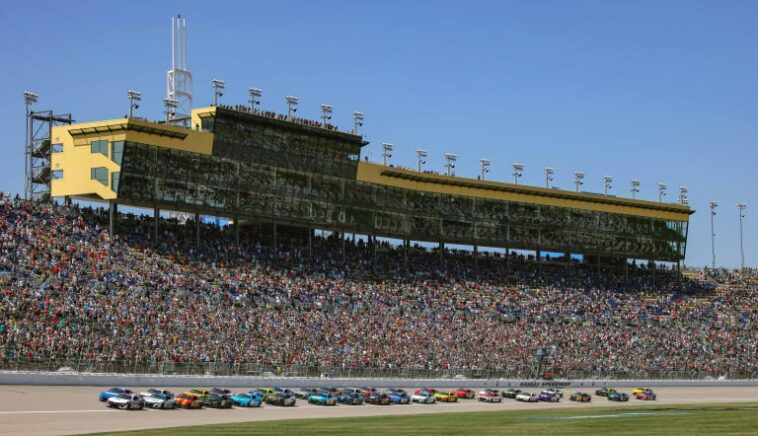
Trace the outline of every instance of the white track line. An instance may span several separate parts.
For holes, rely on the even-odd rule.
[[[30,411],[0,411],[0,415],[25,414],[50,414],[73,413],[100,413],[104,412],[109,413],[117,412],[117,410],[97,409],[91,410],[68,410]]]

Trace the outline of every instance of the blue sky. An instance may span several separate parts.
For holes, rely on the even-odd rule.
[[[336,124],[349,129],[353,109],[365,112],[366,152],[379,159],[381,142],[395,143],[394,164],[413,166],[416,147],[429,150],[427,168],[442,170],[444,152],[459,153],[457,175],[477,177],[480,157],[492,159],[490,178],[509,181],[513,161],[525,164],[523,184],[544,185],[543,167],[555,167],[555,186],[571,189],[574,170],[586,172],[585,190],[602,192],[602,175],[614,176],[613,195],[628,196],[630,179],[642,180],[640,199],[657,199],[657,182],[669,185],[668,201],[674,201],[680,184],[689,188],[691,206],[698,211],[692,218],[686,264],[701,266],[710,263],[709,199],[722,202],[716,217],[717,264],[739,266],[738,202],[748,203],[745,231],[746,262],[758,264],[758,233],[751,207],[758,209],[758,193],[754,188],[758,118],[758,3],[749,1],[633,1],[445,2],[441,1],[321,2],[252,1],[240,2],[141,1],[119,2],[11,2],[0,11],[0,40],[4,41],[0,74],[0,116],[3,126],[0,190],[21,192],[23,184],[23,90],[30,89],[41,95],[37,108],[71,113],[79,121],[121,117],[127,112],[126,89],[138,89],[144,94],[139,116],[160,119],[166,69],[170,62],[170,16],[180,13],[188,19],[188,66],[195,78],[195,106],[206,105],[212,100],[211,78],[225,79],[227,86],[223,104],[245,104],[250,85],[263,89],[262,109],[286,112],[284,95],[300,96],[300,115],[317,119],[321,102],[334,105]]]

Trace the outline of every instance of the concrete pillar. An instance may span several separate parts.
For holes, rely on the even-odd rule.
[[[195,225],[196,247],[200,247],[200,217],[199,212],[195,212]]]
[[[158,242],[159,234],[159,224],[160,210],[156,205],[154,208],[154,221],[153,244],[157,246]]]
[[[234,227],[236,244],[239,248],[240,238],[240,228],[239,217],[235,215],[234,220]]]
[[[440,241],[439,246],[439,253],[440,269],[443,269],[444,261],[444,246],[445,246],[443,241]]]
[[[408,252],[410,244],[410,242],[408,239],[404,239],[403,244],[404,249],[403,250],[404,264],[404,268],[407,272],[408,270]]]
[[[309,259],[312,259],[313,254],[312,251],[312,244],[313,234],[314,230],[310,227],[309,226],[307,230],[308,238],[308,247]]]
[[[272,224],[272,240],[275,252],[278,252],[278,245],[277,230],[277,226],[278,228],[276,221],[274,220]]]
[[[117,205],[115,201],[110,201],[109,204],[109,234],[112,238],[113,237],[115,233],[115,225],[117,210]]]
[[[478,278],[478,245],[474,244],[473,248],[474,266],[475,274]]]

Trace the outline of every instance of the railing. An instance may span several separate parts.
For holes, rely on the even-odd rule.
[[[293,365],[286,366],[282,365],[246,364],[222,362],[196,362],[107,360],[51,359],[37,359],[16,358],[0,360],[0,370],[53,372],[141,374],[172,375],[281,377],[303,378],[307,377],[342,378],[450,379],[536,379],[537,366],[505,370],[450,368],[431,369],[427,368],[345,368]],[[550,368],[551,378],[567,380],[689,380],[724,379],[737,380],[758,379],[758,371],[664,371],[660,370],[624,371],[607,371],[591,370],[585,371]]]

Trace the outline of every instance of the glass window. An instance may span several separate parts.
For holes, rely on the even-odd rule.
[[[123,156],[124,145],[124,141],[115,141],[111,143],[112,147],[112,159],[116,164],[121,165]]]
[[[120,172],[115,172],[111,173],[111,188],[114,192],[118,193],[119,180],[120,176]]]
[[[63,152],[63,144],[57,143],[51,145],[51,149],[52,153],[59,153]]]
[[[53,179],[59,179],[63,178],[63,171],[61,170],[55,170],[51,172],[52,178]]]
[[[107,187],[108,185],[108,168],[104,167],[91,168],[91,179],[96,180],[102,184]]]
[[[107,157],[108,157],[108,141],[106,140],[100,140],[96,141],[91,142],[91,153],[98,153],[102,154]]]

